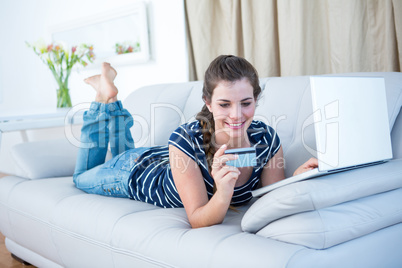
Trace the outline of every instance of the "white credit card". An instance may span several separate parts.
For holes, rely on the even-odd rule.
[[[231,166],[238,167],[242,167],[255,166],[257,165],[256,156],[256,149],[253,147],[249,147],[247,148],[243,148],[229,149],[225,151],[225,154],[233,154],[238,155],[238,158],[234,160],[227,161],[226,164]]]

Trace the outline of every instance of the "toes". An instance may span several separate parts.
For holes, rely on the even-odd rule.
[[[110,67],[110,63],[106,62],[102,62],[102,67]]]
[[[83,80],[85,81],[84,82],[87,84],[92,85],[93,84],[93,80],[89,79],[91,78],[87,78]]]

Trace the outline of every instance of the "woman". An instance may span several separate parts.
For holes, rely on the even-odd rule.
[[[272,128],[259,121],[253,121],[257,100],[261,92],[257,73],[253,66],[243,58],[223,55],[212,61],[205,74],[203,93],[204,106],[195,121],[184,124],[172,133],[168,145],[149,148],[134,148],[134,143],[129,130],[133,123],[132,117],[117,99],[118,91],[113,82],[117,72],[108,64],[103,63],[101,75],[90,77],[85,81],[95,88],[97,95],[89,110],[84,115],[84,123],[81,136],[82,147],[79,152],[74,179],[76,187],[90,193],[126,197],[164,207],[184,207],[190,223],[193,228],[208,226],[221,223],[230,205],[243,205],[252,198],[251,191],[260,185],[265,186],[284,178],[283,161],[283,153],[279,138]],[[256,147],[257,156],[257,166],[237,168],[226,164],[227,161],[236,159],[235,155],[223,154],[228,148]],[[311,159],[296,170],[295,175],[317,166],[316,160]],[[108,142],[110,143],[113,159],[104,164]]]

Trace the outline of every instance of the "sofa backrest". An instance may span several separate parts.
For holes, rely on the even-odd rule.
[[[260,82],[263,92],[259,100],[255,115],[255,120],[260,120],[270,125],[277,130],[283,146],[286,162],[285,175],[290,176],[297,167],[311,157],[316,156],[315,149],[315,142],[309,76],[300,76],[298,77],[284,77],[262,78]],[[170,135],[180,124],[193,120],[203,106],[202,95],[202,81],[184,83],[155,85],[141,88],[130,94],[124,102],[124,106],[133,114],[135,122],[132,132],[137,147],[145,146],[166,145]],[[392,139],[394,154],[394,158],[402,158],[402,117],[398,115],[402,104],[402,73],[395,73],[385,72],[383,73],[356,73],[340,74],[344,76],[384,76],[386,85],[389,120],[391,130],[398,116],[398,118],[395,128],[392,132]]]
[[[393,156],[395,159],[400,158],[402,158],[402,107],[400,111],[400,112],[395,122],[391,132],[391,138],[392,144]]]

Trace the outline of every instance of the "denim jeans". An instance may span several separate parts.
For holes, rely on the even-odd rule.
[[[119,101],[108,104],[93,102],[89,110],[84,113],[83,117],[84,121],[81,132],[81,142],[77,158],[76,167],[73,177],[76,187],[88,193],[129,198],[131,197],[128,190],[128,180],[136,160],[147,148],[135,148],[130,129],[133,125],[133,119],[131,115],[127,110],[123,108],[121,102]],[[109,142],[113,158],[105,163],[106,154]]]

